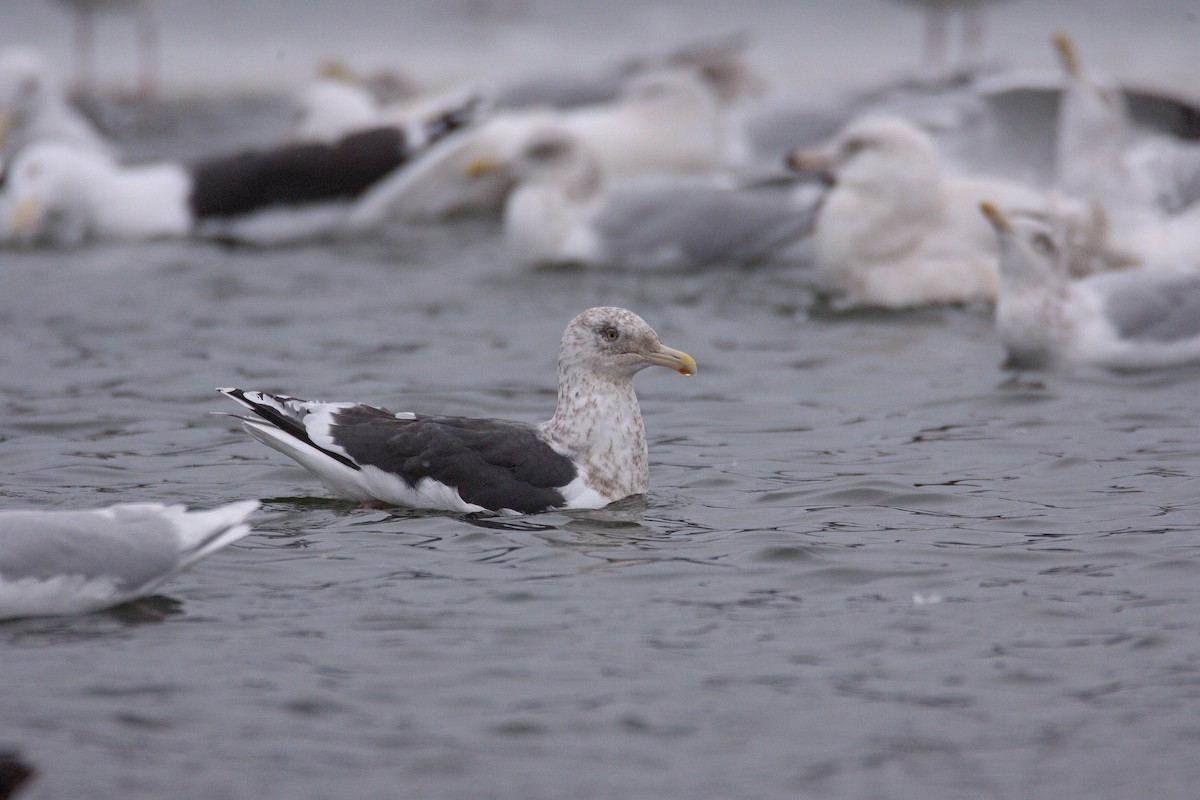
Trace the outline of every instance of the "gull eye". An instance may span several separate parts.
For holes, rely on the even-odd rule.
[[[534,161],[547,162],[560,158],[568,152],[569,146],[565,141],[558,139],[544,139],[528,146],[526,150],[526,156]]]
[[[603,338],[609,341],[616,341],[620,336],[620,334],[616,327],[610,325],[602,329],[600,333]]]
[[[862,138],[852,138],[842,143],[840,150],[840,156],[843,161],[852,158],[864,150],[869,146],[869,142]]]
[[[1041,255],[1050,256],[1054,255],[1057,251],[1055,244],[1049,236],[1043,233],[1037,233],[1031,239],[1031,245],[1033,249]]]

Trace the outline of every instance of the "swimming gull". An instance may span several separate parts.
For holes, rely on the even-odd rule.
[[[539,425],[515,421],[401,413],[351,402],[324,403],[231,388],[217,390],[250,409],[255,416],[241,417],[245,430],[258,440],[298,461],[340,496],[361,501],[458,512],[533,513],[552,509],[598,508],[628,496],[648,491],[648,461],[645,431],[631,378],[646,366],[662,366],[693,376],[697,367],[691,356],[663,345],[657,334],[637,315],[622,308],[602,307],[586,310],[571,321],[562,336],[558,359],[558,402],[553,418]]]
[[[19,244],[77,244],[92,238],[134,240],[195,235],[267,243],[336,234],[354,203],[431,144],[469,123],[477,111],[477,98],[469,98],[464,103],[422,122],[398,127],[377,128],[348,135],[334,144],[298,144],[207,159],[188,164],[173,161],[127,166],[102,155],[50,141],[26,148],[11,165],[0,196],[0,240],[7,238]]]
[[[1031,369],[1091,365],[1117,370],[1140,370],[1169,367],[1200,361],[1200,273],[1133,268],[1072,279],[1066,269],[1067,242],[1055,221],[1036,214],[1002,212],[996,205],[986,201],[979,207],[994,229],[1000,245],[1000,285],[996,308],[996,329],[1007,351],[1007,367]]]
[[[419,92],[410,86],[392,86],[391,93],[398,96],[387,102],[381,101],[364,79],[357,76],[346,66],[335,59],[322,64],[316,79],[300,91],[296,98],[294,118],[284,136],[284,142],[332,143],[352,133],[379,127],[401,127],[436,117],[471,102],[478,103],[477,116],[490,101],[485,102],[483,93],[471,88],[458,88],[446,91]],[[375,78],[376,82],[392,78],[394,83],[404,79],[386,74]]]
[[[30,48],[11,48],[0,53],[0,159],[7,161],[30,143],[46,140],[62,142],[90,151],[112,155],[117,151],[96,129],[91,122],[68,102],[49,65],[38,51]]]
[[[439,144],[403,173],[397,174],[386,191],[356,213],[352,225],[367,229],[386,219],[425,221],[463,215],[499,216],[515,180],[507,171],[489,168],[498,163],[510,163],[534,132],[552,125],[572,131],[595,153],[607,175],[612,177],[659,172],[705,173],[724,164],[728,139],[725,117],[711,88],[689,71],[675,69],[637,75],[614,101],[564,110],[540,108],[498,111],[462,134]]]
[[[150,594],[168,578],[251,532],[245,520],[260,505],[256,499],[228,504],[208,511],[189,511],[183,505],[125,504],[81,511],[0,511],[0,618],[85,613],[110,607]]]
[[[829,169],[834,184],[818,210],[813,237],[816,279],[822,292],[831,296],[835,308],[875,307],[900,309],[932,304],[989,301],[995,298],[997,246],[994,234],[978,213],[978,203],[985,198],[1023,208],[1055,208],[1057,213],[1070,214],[1082,231],[1094,223],[1084,209],[1023,184],[989,177],[943,174],[931,137],[903,118],[872,114],[849,123],[825,149],[803,149],[792,154],[791,165],[799,170]]]
[[[572,264],[640,268],[685,268],[712,265],[744,265],[766,260],[807,238],[824,187],[798,181],[784,186],[740,187],[730,180],[712,176],[648,175],[607,182],[602,164],[579,137],[566,130],[547,129],[532,136],[510,167],[519,182],[508,198],[504,219],[505,237],[514,260],[525,266]]]

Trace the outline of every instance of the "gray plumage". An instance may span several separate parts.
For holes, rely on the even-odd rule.
[[[155,504],[132,504],[80,511],[0,511],[0,618],[19,616],[86,612],[118,604],[149,593],[172,575],[251,532],[244,520],[259,506],[257,501],[242,501],[207,511],[187,511],[184,507]]]

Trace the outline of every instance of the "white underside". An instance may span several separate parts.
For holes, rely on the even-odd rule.
[[[423,510],[442,510],[463,513],[489,512],[487,508],[465,501],[456,488],[427,477],[410,486],[403,478],[374,466],[364,465],[356,470],[265,422],[243,420],[244,429],[262,443],[288,456],[319,478],[334,494],[352,500],[377,502]],[[560,490],[564,498],[563,509],[592,509],[604,507],[612,501],[587,486],[586,475],[582,473]],[[499,509],[498,514],[519,514],[512,509]],[[340,451],[335,445],[331,450]]]
[[[61,575],[49,579],[25,578],[17,580],[8,580],[0,576],[0,619],[35,616],[61,615],[86,613],[117,605],[140,596],[141,590],[119,592],[113,579],[106,577],[88,579],[81,575]]]
[[[62,573],[48,577],[21,577],[0,575],[0,619],[21,617],[86,613],[114,606],[147,595],[173,575],[213,552],[249,534],[250,529],[244,520],[260,505],[256,499],[229,504],[205,511],[188,511],[183,505],[123,504],[87,512],[68,512],[78,529],[72,537],[70,548],[83,553],[111,547],[127,531],[135,532],[149,522],[158,525],[153,534],[178,550],[178,558],[157,574],[150,574],[137,586],[124,585],[118,576],[106,574],[87,575],[72,571],[79,562],[55,547],[61,540],[52,536],[45,555],[52,565],[61,565]],[[36,538],[39,521],[35,514],[19,531]]]

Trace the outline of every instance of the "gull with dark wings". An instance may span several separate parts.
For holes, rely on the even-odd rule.
[[[567,325],[559,349],[557,406],[552,419],[537,425],[516,421],[394,412],[354,402],[325,403],[232,388],[218,390],[253,412],[241,418],[244,429],[261,442],[293,458],[340,496],[369,503],[458,512],[531,513],[555,509],[597,508],[649,489],[646,433],[631,378],[648,366],[665,366],[684,375],[696,374],[696,361],[687,354],[664,345],[653,329],[632,311],[613,307],[596,307],[579,314]]]

